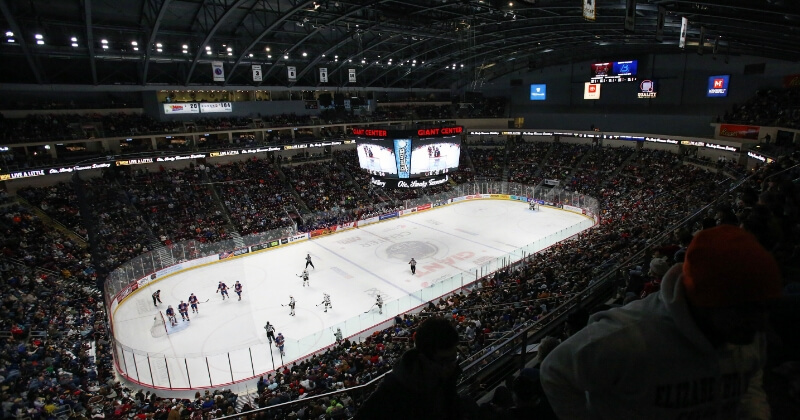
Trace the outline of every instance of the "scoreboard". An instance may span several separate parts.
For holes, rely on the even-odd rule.
[[[591,65],[592,72],[590,82],[596,83],[632,82],[637,81],[638,63],[637,59],[636,60],[626,61],[595,63]]]
[[[386,129],[364,128],[353,128],[360,167],[373,176],[376,185],[397,187],[410,186],[425,186],[419,180],[432,177],[442,177],[457,169],[459,164],[461,140],[460,136],[463,132],[463,126],[446,126],[409,129],[390,128]],[[411,183],[402,180],[417,180]]]

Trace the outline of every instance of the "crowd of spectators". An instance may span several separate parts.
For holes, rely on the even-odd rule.
[[[360,400],[343,390],[382,375],[407,348],[420,318],[432,314],[451,316],[463,339],[459,349],[469,360],[494,351],[501,337],[543,318],[556,306],[591,283],[598,272],[625,261],[642,250],[648,255],[636,264],[653,269],[642,285],[657,281],[662,259],[683,240],[679,232],[659,242],[657,254],[651,241],[714,197],[720,196],[733,182],[726,175],[691,165],[680,166],[679,156],[665,152],[640,150],[631,158],[631,149],[592,150],[580,167],[594,172],[598,183],[616,165],[608,162],[628,162],[609,182],[614,185],[597,197],[601,202],[601,224],[550,248],[519,265],[491,274],[474,288],[430,303],[421,314],[397,318],[395,324],[361,343],[343,342],[309,358],[285,366],[261,379],[255,406],[268,406],[325,392],[342,391],[337,397],[292,406],[274,415],[279,418],[293,411],[298,419],[321,415],[347,417],[356,411]],[[175,409],[184,416],[218,416],[237,410],[233,395],[221,393],[177,401],[130,391],[114,380],[103,305],[94,294],[56,282],[56,277],[91,279],[94,274],[88,253],[45,225],[21,205],[8,205],[3,209],[4,259],[23,262],[19,265],[3,262],[3,327],[11,333],[0,371],[4,414],[21,412],[37,418],[62,410],[115,417],[132,414],[165,418]],[[95,203],[92,217],[103,221],[100,238],[104,240],[109,267],[147,249],[144,243],[150,229],[163,243],[189,238],[211,242],[226,238],[222,210],[206,204],[215,202],[211,188],[216,188],[233,219],[253,218],[247,211],[275,193],[266,192],[281,173],[268,162],[254,159],[232,164],[153,172],[123,170],[104,178],[83,182]],[[797,231],[797,187],[778,178],[762,182],[766,171],[735,196],[698,220],[699,227],[729,219],[750,227],[784,265],[800,260],[798,236],[784,233]],[[303,187],[295,190],[308,207],[328,211],[337,208],[360,209],[363,217],[375,211],[357,177],[350,189],[324,189],[329,198],[323,201]],[[60,205],[68,205],[73,191],[65,185],[24,192],[39,206],[46,202],[52,218],[61,219]],[[321,180],[342,180],[342,169],[319,171],[311,165],[281,168],[293,187]],[[556,155],[575,166],[583,148],[561,145]],[[531,155],[516,154],[518,160],[542,162],[547,146],[525,145]],[[468,148],[477,173],[489,161],[485,148]],[[335,158],[348,173],[354,157],[341,152]],[[48,330],[47,339],[31,338],[30,331]],[[790,164],[782,161],[767,170],[774,173]],[[29,301],[49,301],[59,305],[28,305]],[[649,284],[648,294],[657,289],[657,285]],[[132,236],[142,240],[120,240]]]
[[[292,191],[287,189],[276,167],[267,160],[254,158],[247,160],[218,165],[208,166],[208,177],[215,183],[220,199],[224,203],[230,218],[240,235],[245,235],[278,229],[291,230],[294,224],[287,210],[299,206]]]
[[[789,128],[800,128],[800,88],[795,87],[787,88],[773,88],[759,90],[743,104],[734,104],[730,110],[725,112],[722,122],[729,123],[763,126],[773,126]]]

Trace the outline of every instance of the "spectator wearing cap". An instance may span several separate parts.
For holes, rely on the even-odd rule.
[[[762,385],[762,370],[766,356],[765,340],[766,304],[780,297],[782,285],[780,271],[774,258],[761,246],[753,235],[738,227],[724,225],[700,231],[688,246],[684,264],[675,264],[664,277],[660,292],[625,306],[592,315],[588,326],[558,346],[544,361],[541,370],[542,385],[555,412],[562,419],[608,418],[623,419],[724,418],[769,419],[770,411]]]

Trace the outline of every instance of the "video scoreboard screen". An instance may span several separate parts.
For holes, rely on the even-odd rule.
[[[627,82],[632,82],[637,81],[638,60],[632,60],[630,61],[609,62],[601,63],[595,63],[591,65],[591,83],[604,83]]]
[[[443,127],[414,130],[391,130],[354,128],[353,131],[356,136],[357,152],[360,167],[372,175],[384,179],[417,179],[444,175],[457,169],[459,164],[461,142],[460,137],[464,127]]]

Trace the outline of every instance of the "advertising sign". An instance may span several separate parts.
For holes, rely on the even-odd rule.
[[[600,90],[601,84],[595,83],[586,82],[584,92],[584,100],[596,100],[600,99]]]
[[[199,104],[197,103],[182,103],[180,104],[163,104],[165,114],[196,114],[200,113]]]
[[[536,100],[537,101],[541,101],[546,100],[546,84],[530,84],[530,100],[532,101]]]

